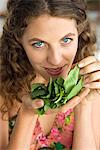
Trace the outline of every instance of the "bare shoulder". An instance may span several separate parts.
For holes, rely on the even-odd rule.
[[[3,114],[3,109],[4,111],[8,109],[7,108],[5,105],[5,100],[0,94],[0,118],[2,118]],[[8,117],[8,113],[6,113],[6,119]]]
[[[8,113],[6,113],[4,119],[3,118],[3,114],[1,110],[1,109],[0,110],[0,149],[4,149],[5,147],[8,143]],[[4,98],[1,96],[0,95],[0,109],[2,106],[3,106],[4,102]],[[5,120],[5,118],[6,118],[6,119]]]

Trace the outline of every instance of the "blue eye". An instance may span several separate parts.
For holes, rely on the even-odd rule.
[[[64,37],[63,42],[68,44],[69,43],[72,41],[72,38],[65,38]]]
[[[37,42],[32,44],[32,46],[37,47],[35,48],[40,48],[44,46],[44,42],[43,41],[39,41]]]

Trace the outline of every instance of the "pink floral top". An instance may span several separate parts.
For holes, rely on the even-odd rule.
[[[40,148],[42,149],[44,147],[48,147],[52,149],[60,150],[70,150],[72,145],[72,141],[74,126],[74,114],[72,109],[71,109],[64,113],[61,113],[57,114],[57,115],[52,128],[49,134],[48,135],[44,135],[40,126],[40,123],[37,121],[34,132],[33,131],[32,143],[30,149],[31,150],[38,150]],[[35,144],[34,142],[35,140]],[[57,148],[58,146],[58,149]]]
[[[74,125],[74,114],[72,109],[69,109],[67,112],[63,113],[61,113],[57,114],[57,115],[52,128],[49,134],[48,135],[44,135],[40,126],[40,124],[38,120],[37,120],[35,128],[33,132],[33,135],[30,147],[30,150],[39,150],[41,147],[41,150],[43,150],[43,147],[44,149],[44,150],[48,150],[45,148],[44,147],[49,147],[49,150],[51,149],[52,150],[71,150],[72,143],[73,137],[72,139],[73,135]],[[9,139],[16,121],[17,115],[15,116],[9,120]]]

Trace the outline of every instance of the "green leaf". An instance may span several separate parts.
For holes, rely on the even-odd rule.
[[[39,98],[41,96],[46,95],[47,91],[47,89],[45,85],[44,84],[36,83],[34,84],[32,84],[31,91],[31,95],[32,99]]]
[[[45,111],[44,112],[44,107],[40,108],[36,110],[38,115],[43,115]]]
[[[31,95],[32,99],[41,98],[41,96],[45,95],[46,93],[47,92],[43,89],[39,90],[34,90],[34,93],[33,91]]]
[[[34,99],[39,98],[44,100],[44,105],[43,107],[38,109],[38,114],[40,115],[44,114],[50,107],[52,109],[57,108],[63,105],[69,100],[78,94],[83,86],[83,79],[82,79],[80,74],[79,73],[80,70],[78,66],[75,66],[74,69],[73,69],[69,72],[68,76],[65,80],[61,77],[59,77],[55,79],[50,78],[49,82],[47,86],[44,85],[46,84],[37,83],[33,84],[31,88],[31,95],[32,99]]]
[[[48,84],[48,91],[51,96],[52,88],[52,83],[53,81],[51,77],[50,80]]]
[[[50,104],[49,103],[44,106],[44,110],[45,112],[50,108]]]
[[[54,84],[55,95],[59,94],[59,86],[55,81]]]
[[[69,73],[67,78],[64,82],[65,93],[69,93],[71,90],[77,83],[79,76],[79,72],[80,70],[78,66],[75,66],[74,69],[72,69]]]
[[[67,98],[67,100],[69,100],[75,96],[79,93],[83,86],[83,78],[81,76],[81,78],[76,86],[74,86],[74,87],[68,95]]]
[[[61,86],[63,86],[64,80],[62,77],[59,77],[56,79],[56,83]]]
[[[37,89],[45,89],[46,91],[46,86],[43,84],[39,83],[35,83],[33,84],[32,84],[31,88],[31,92],[32,92]]]
[[[57,101],[53,102],[56,103],[56,105],[59,101],[60,102],[64,94],[64,91],[61,91],[60,94],[60,96]]]

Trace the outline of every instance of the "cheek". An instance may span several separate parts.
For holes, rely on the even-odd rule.
[[[75,57],[76,53],[77,53],[78,43],[78,39],[76,39],[71,46],[71,56],[74,57]]]
[[[32,64],[38,64],[42,63],[45,59],[45,57],[43,55],[37,54],[36,55],[32,54],[29,59]]]
[[[35,51],[33,49],[29,49],[25,51],[27,52],[26,53],[29,60],[31,64],[35,64],[42,63],[46,58],[46,53],[45,52],[37,51],[39,50]]]
[[[66,60],[67,59],[71,60],[70,61],[74,59],[77,51],[78,44],[74,43],[70,45],[66,48],[65,53]]]

